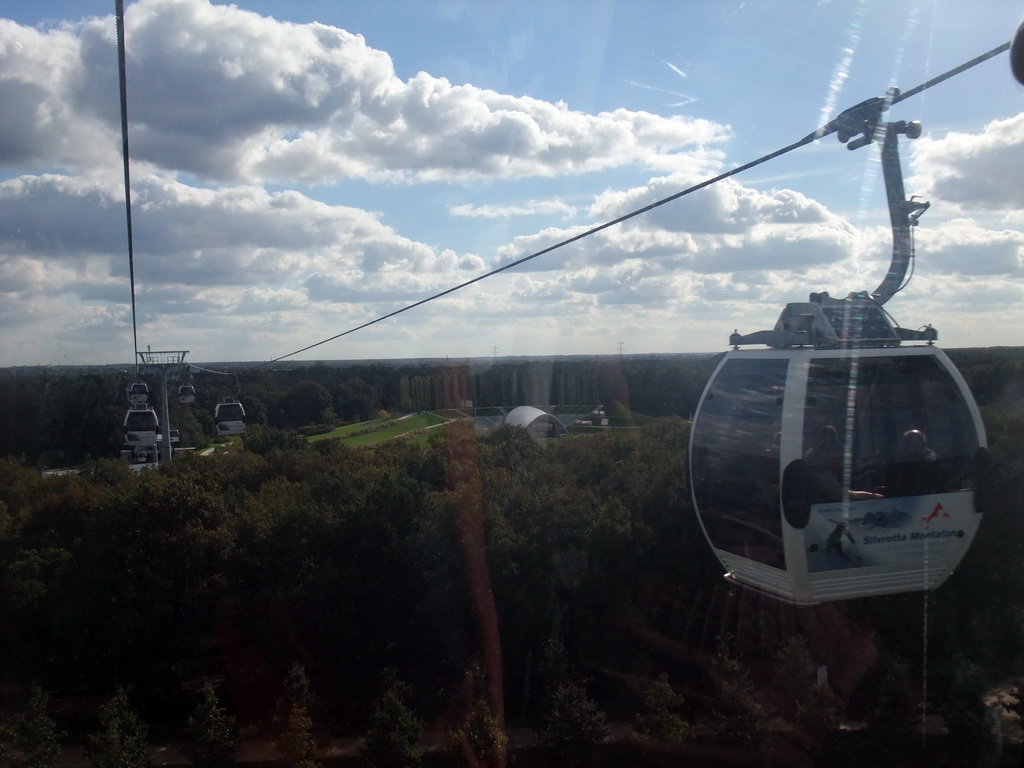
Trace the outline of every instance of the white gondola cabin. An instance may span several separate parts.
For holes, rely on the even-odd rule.
[[[851,350],[746,350],[729,352],[712,377],[694,421],[690,446],[692,489],[702,528],[729,577],[792,602],[804,603],[935,588],[951,574],[973,539],[982,516],[974,511],[974,484],[985,461],[985,437],[979,413],[962,378],[939,348],[923,347]]]
[[[242,434],[245,430],[245,410],[239,401],[227,401],[216,404],[214,418],[218,435],[223,436]]]
[[[928,325],[918,331],[897,327],[881,306],[903,287],[913,250],[912,228],[929,204],[905,197],[897,147],[897,135],[920,136],[919,124],[884,123],[882,157],[894,242],[890,271],[874,293],[860,292],[838,300],[825,293],[812,293],[807,302],[788,303],[772,330],[730,336],[731,346],[706,387],[691,428],[690,469],[693,500],[703,531],[730,580],[798,604],[937,588],[953,572],[970,545],[982,519],[974,504],[974,491],[989,457],[981,417],[967,385],[946,355],[933,344],[938,334]],[[841,114],[824,132],[838,132],[841,142],[863,133],[850,147],[871,144],[886,99],[873,99]],[[744,345],[765,345],[769,349],[741,350]]]
[[[183,404],[190,404],[194,402],[196,393],[193,385],[189,384],[179,386],[178,392],[179,402]]]
[[[144,446],[155,445],[159,440],[159,422],[156,412],[152,407],[142,403],[134,405],[126,414],[123,425],[124,429],[125,443],[131,446]]]
[[[148,385],[143,381],[139,380],[132,383],[128,388],[127,392],[129,401],[133,403],[145,403],[148,401],[149,393]]]

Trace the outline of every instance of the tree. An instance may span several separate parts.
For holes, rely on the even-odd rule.
[[[316,768],[319,764],[316,759],[317,745],[313,733],[313,723],[310,711],[313,698],[308,678],[303,667],[296,663],[291,668],[286,684],[287,700],[281,703],[281,711],[279,715],[282,721],[283,729],[276,744],[277,749],[286,768]]]
[[[7,754],[7,760],[12,768],[53,768],[61,751],[60,740],[62,733],[58,730],[55,721],[46,713],[48,697],[38,684],[33,684],[25,710],[11,719],[0,731],[0,736],[10,741],[13,751]]]
[[[981,674],[982,670],[967,658],[960,657],[948,659],[936,684],[940,698],[939,710],[944,718],[949,736],[950,751],[955,765],[971,766],[995,761],[995,755],[999,748],[999,736],[993,734],[992,723],[989,718],[992,712],[986,705],[983,698],[987,685]]]
[[[451,733],[451,745],[453,752],[462,756],[469,768],[497,765],[500,759],[506,754],[507,744],[507,735],[497,719],[492,713],[485,696],[479,694],[474,700],[468,716],[462,726]]]
[[[334,389],[333,396],[334,411],[343,418],[354,422],[368,420],[381,408],[377,390],[361,378],[349,378]]]
[[[312,719],[305,708],[299,704],[293,703],[289,710],[285,724],[285,729],[280,735],[276,745],[286,768],[314,768],[319,764],[315,759],[317,747],[312,731]]]
[[[385,673],[385,684],[383,692],[374,704],[369,727],[363,738],[362,757],[374,768],[411,768],[419,764],[423,756],[423,749],[418,745],[423,724],[412,712],[406,704],[406,687],[396,679],[394,669],[387,669]]]
[[[115,695],[100,711],[100,729],[88,738],[85,748],[85,756],[94,768],[151,768],[148,745],[148,729],[131,706],[124,688],[119,687]]]
[[[634,727],[639,734],[660,742],[671,743],[683,743],[693,738],[694,730],[683,714],[685,703],[683,697],[674,691],[669,682],[667,673],[663,673],[646,688],[643,694],[641,711],[634,717]]]
[[[790,638],[782,644],[776,656],[777,662],[775,678],[775,689],[781,701],[783,714],[790,718],[799,731],[819,738],[839,727],[840,701],[828,683],[817,684],[817,668],[806,640],[803,636],[798,635]]]
[[[208,685],[204,690],[202,699],[188,718],[185,727],[186,742],[183,746],[183,752],[197,768],[225,768],[234,764],[239,742],[235,721],[220,705],[217,695],[212,686]]]
[[[289,426],[297,427],[321,423],[324,419],[326,413],[331,409],[332,401],[331,394],[324,386],[317,382],[308,380],[300,382],[291,388],[285,396],[280,400],[280,408],[286,412]]]
[[[293,432],[255,424],[247,428],[246,432],[242,439],[246,450],[264,456],[276,450],[292,450],[301,449],[305,443],[304,438]]]
[[[727,639],[720,638],[711,669],[712,699],[710,712],[714,739],[719,743],[737,747],[746,747],[761,750],[769,732],[768,716],[752,681],[742,663],[730,653]]]
[[[878,666],[878,679],[870,690],[870,702],[866,715],[867,732],[879,749],[879,754],[890,760],[910,747],[917,728],[918,704],[916,700],[907,665],[902,660],[890,657],[883,657]]]
[[[811,656],[809,647],[805,638],[800,635],[795,635],[782,643],[776,655],[774,686],[776,694],[780,700],[783,715],[789,719],[794,721],[796,711],[801,702],[805,700],[816,681],[816,666]]]
[[[554,756],[564,765],[573,765],[584,763],[597,744],[604,740],[609,732],[605,714],[588,695],[582,681],[571,679],[556,686],[551,696],[540,740],[550,748]]]
[[[838,729],[840,725],[840,699],[827,682],[812,686],[805,701],[798,704],[795,719],[795,725],[805,733],[818,737],[822,737]]]

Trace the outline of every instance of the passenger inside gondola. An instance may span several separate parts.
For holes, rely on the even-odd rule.
[[[898,450],[898,456],[901,461],[936,461],[936,454],[928,445],[927,437],[924,432],[918,429],[910,429],[903,433]]]
[[[941,491],[941,467],[937,460],[936,452],[929,447],[926,434],[920,429],[909,429],[902,434],[895,452],[895,460],[890,468],[886,491],[888,496],[912,496],[936,493]]]
[[[830,424],[820,427],[816,443],[805,452],[805,458],[809,464],[826,468],[835,474],[841,471],[843,456],[843,447],[840,442],[836,428]]]
[[[842,483],[843,447],[835,427],[829,424],[820,428],[815,444],[805,452],[809,498],[811,504],[836,502],[842,500]]]

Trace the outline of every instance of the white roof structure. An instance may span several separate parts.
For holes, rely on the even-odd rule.
[[[532,406],[520,406],[515,408],[506,415],[503,423],[524,428],[536,439],[554,438],[566,435],[568,432],[564,424],[556,417]]]

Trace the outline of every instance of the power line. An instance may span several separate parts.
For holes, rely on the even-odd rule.
[[[839,125],[846,114],[876,100],[869,100],[845,112],[836,118],[800,140],[708,179],[681,191],[619,217],[588,229],[580,233],[488,272],[349,329],[294,351],[243,370],[239,373],[252,371],[299,354],[364,329],[511,269],[570,244],[576,242],[743,172],[815,141],[839,130]],[[887,103],[896,103],[917,94],[973,67],[1007,50],[1011,45],[1007,42],[977,57],[890,99]]]
[[[190,363],[189,366],[192,370],[196,370],[211,374],[227,376],[236,375],[232,372],[224,371],[220,371],[199,366],[193,363]]]

